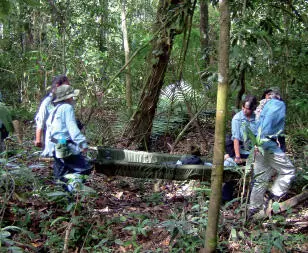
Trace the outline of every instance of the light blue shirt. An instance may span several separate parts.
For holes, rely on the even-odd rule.
[[[59,104],[51,111],[46,123],[47,123],[47,129],[46,134],[49,135],[45,137],[50,140],[53,138],[58,140],[61,139],[68,139],[72,140],[75,144],[69,144],[72,154],[76,155],[80,153],[80,149],[84,149],[88,147],[85,136],[81,132],[77,125],[75,117],[74,109],[72,105],[67,103],[62,103],[64,104]],[[55,143],[49,140],[43,153],[49,154],[51,157],[55,147]]]
[[[52,103],[52,94],[50,93],[42,102],[40,105],[40,106],[35,118],[37,128],[44,129],[46,126],[46,122],[50,113],[54,108],[54,106]]]
[[[256,125],[257,123],[255,119],[255,113],[253,112],[249,119],[246,117],[242,109],[241,111],[234,115],[233,119],[232,120],[232,140],[237,139],[240,141],[244,142],[244,146],[248,145],[249,146],[248,141],[248,137],[246,133],[246,127],[247,127],[251,130],[254,135],[256,135]],[[249,149],[249,147],[246,148],[245,146],[245,149]]]
[[[257,129],[261,128],[261,138],[265,138],[271,136],[276,137],[280,134],[283,133],[285,125],[286,107],[284,102],[280,100],[276,99],[273,98],[266,102],[266,103],[260,115],[260,118],[257,125]],[[265,143],[264,147],[274,146],[278,146],[273,142],[268,142],[270,143]]]

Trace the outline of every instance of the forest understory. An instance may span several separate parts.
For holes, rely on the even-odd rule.
[[[197,180],[185,181],[175,181],[133,178],[116,176],[111,178],[98,173],[94,170],[87,180],[85,188],[71,195],[63,191],[63,187],[53,181],[52,161],[42,161],[39,157],[39,150],[33,146],[34,127],[29,123],[25,129],[24,143],[20,146],[14,139],[7,142],[8,156],[6,162],[2,161],[7,177],[2,177],[1,214],[2,227],[0,252],[196,252],[203,247],[209,199],[210,182],[201,182]],[[240,181],[238,181],[233,195],[234,199],[221,205],[218,252],[308,252],[307,234],[308,230],[308,219],[307,200],[286,211],[258,221],[245,221],[245,198],[241,201]],[[189,132],[182,138],[174,152],[178,154],[187,154],[189,144],[196,144],[201,147],[203,156],[210,155],[213,142],[213,130],[206,132],[207,140],[201,142],[198,133]],[[169,152],[167,142],[173,140],[161,138],[152,149],[152,151]],[[290,198],[301,192],[295,184],[289,191]],[[89,156],[95,159],[96,151],[90,151]]]

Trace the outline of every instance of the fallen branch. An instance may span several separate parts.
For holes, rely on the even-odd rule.
[[[286,228],[291,228],[293,227],[298,229],[303,228],[304,228],[308,227],[308,222],[298,222],[286,221],[288,222],[287,224],[283,224],[283,227]],[[265,228],[269,228],[273,226],[273,223],[271,222],[267,222],[262,224],[262,226]]]
[[[280,212],[275,212],[277,213],[281,212],[285,211],[290,208],[297,205],[298,204],[303,201],[307,199],[308,197],[308,190],[306,190],[301,193],[283,202],[279,203],[280,208],[279,211]]]
[[[276,214],[283,212],[289,209],[290,208],[295,206],[301,202],[307,199],[308,197],[308,190],[306,190],[301,193],[283,202],[279,203],[279,210],[273,210],[272,205],[269,205],[269,207],[266,211],[266,213],[269,217],[272,212],[272,211]]]
[[[39,157],[39,161],[46,162],[52,162],[54,159],[51,157]]]

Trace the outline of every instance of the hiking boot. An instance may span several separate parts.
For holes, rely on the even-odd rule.
[[[272,193],[268,191],[265,194],[265,201],[269,202],[267,201],[272,200],[272,202],[281,202],[285,201],[290,198],[290,195],[287,193],[285,193],[280,196],[275,195]]]

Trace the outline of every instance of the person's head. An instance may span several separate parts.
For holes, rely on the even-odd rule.
[[[275,99],[282,100],[280,93],[280,91],[279,87],[272,87],[264,91],[262,98],[263,99],[270,99],[274,98]]]
[[[191,145],[190,150],[191,155],[201,156],[200,148],[196,145]]]
[[[270,92],[269,91],[268,98],[269,99],[276,99],[281,100],[281,97],[279,91],[273,90]]]
[[[65,84],[66,85],[70,85],[69,81],[66,75],[60,75],[55,77],[54,77],[52,81],[51,88],[52,92],[54,93],[57,87],[58,87]]]
[[[245,115],[245,116],[250,117],[256,108],[257,106],[257,101],[256,97],[251,95],[247,95],[244,100],[242,104],[242,109]]]
[[[269,95],[272,90],[273,89],[268,89],[264,91],[262,96],[261,99],[268,99],[269,97]]]
[[[63,102],[67,102],[71,103],[73,100],[73,98],[78,96],[80,91],[76,89],[74,90],[72,86],[65,84],[64,84],[60,86],[55,90],[55,97],[53,101],[55,103]]]

